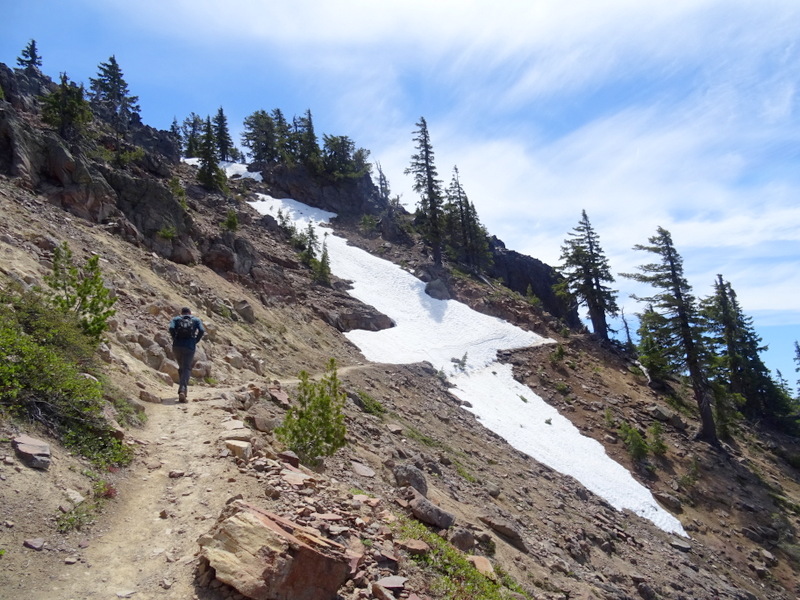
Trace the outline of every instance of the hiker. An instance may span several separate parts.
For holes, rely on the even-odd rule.
[[[173,355],[179,366],[179,387],[178,394],[179,402],[183,403],[187,402],[188,385],[193,365],[196,345],[202,338],[205,332],[202,322],[199,318],[191,314],[191,308],[183,307],[179,316],[175,316],[171,321],[169,327],[169,332],[173,342],[172,350]]]

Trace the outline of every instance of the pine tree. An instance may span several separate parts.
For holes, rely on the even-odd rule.
[[[722,389],[742,404],[742,410],[747,418],[783,418],[791,411],[791,399],[772,378],[768,369],[760,358],[760,353],[766,350],[754,328],[752,318],[743,313],[731,284],[718,275],[714,285],[714,294],[701,302],[701,313],[706,320],[707,344],[713,354],[708,359],[709,369]]]
[[[225,187],[225,175],[219,167],[216,152],[217,147],[213,127],[209,116],[206,120],[199,153],[200,163],[197,177],[199,182],[205,187],[210,190],[222,191]]]
[[[378,174],[378,188],[379,196],[383,204],[390,205],[391,203],[390,199],[391,193],[389,182],[379,162],[375,164]]]
[[[434,154],[425,118],[420,116],[420,121],[415,125],[419,128],[414,132],[417,152],[411,158],[411,165],[405,170],[405,174],[411,174],[414,178],[413,190],[420,195],[419,214],[424,236],[432,249],[434,265],[442,265],[443,226],[442,207],[443,202],[442,183],[438,178],[438,174],[434,162]]]
[[[21,56],[17,58],[17,63],[19,66],[27,71],[34,71],[42,66],[42,61],[37,49],[36,40],[31,39],[24,49],[21,52]]]
[[[185,117],[182,127],[182,137],[184,142],[183,153],[185,158],[195,158],[199,156],[202,143],[205,121],[197,114],[192,111],[186,119]]]
[[[293,134],[295,153],[297,159],[313,173],[320,174],[323,170],[323,164],[321,152],[315,132],[314,128],[312,115],[310,109],[307,109],[303,116],[294,119],[294,136]]]
[[[176,141],[181,152],[183,151],[184,143],[183,137],[182,130],[175,116],[172,123],[170,127],[170,133]]]
[[[794,360],[796,364],[795,372],[800,374],[800,344],[798,344],[798,340],[794,342],[795,355]],[[798,395],[800,400],[800,380],[797,381]]]
[[[590,318],[595,335],[604,340],[608,340],[609,327],[606,320],[607,315],[615,315],[619,312],[616,300],[616,292],[605,284],[614,282],[607,259],[600,245],[599,237],[592,227],[585,210],[583,210],[580,222],[569,234],[570,238],[565,241],[561,248],[561,258],[562,264],[559,270],[564,277],[564,283],[569,292],[588,308]]]
[[[325,173],[337,180],[361,177],[370,171],[370,166],[367,160],[370,151],[360,148],[356,149],[355,144],[348,136],[331,136],[324,133],[323,138],[322,160]]]
[[[96,114],[111,124],[115,133],[118,159],[120,155],[120,137],[129,131],[131,125],[140,121],[139,114],[138,97],[130,95],[129,90],[121,69],[113,54],[107,63],[100,63],[97,78],[90,78],[91,102]]]
[[[622,275],[636,281],[649,284],[661,291],[650,297],[634,298],[648,303],[663,319],[657,328],[663,351],[674,368],[685,368],[688,372],[701,420],[701,429],[697,437],[715,445],[719,444],[714,420],[712,394],[701,365],[701,354],[699,316],[692,290],[683,274],[683,260],[674,247],[670,233],[659,226],[656,235],[649,238],[650,245],[636,245],[633,249],[653,253],[659,257],[659,262],[638,266],[640,273]]]
[[[60,84],[57,89],[45,97],[42,110],[43,120],[47,123],[57,128],[61,137],[68,140],[75,139],[92,119],[92,114],[88,102],[85,98],[85,90],[83,85],[78,86],[67,77],[66,73],[60,73]]]
[[[485,270],[491,263],[491,255],[489,251],[488,234],[479,220],[475,207],[469,200],[461,184],[458,168],[454,167],[452,179],[450,184],[446,191],[446,202],[443,206],[443,240],[449,256],[454,260],[458,261],[477,272]]]
[[[272,110],[271,117],[274,123],[275,139],[275,145],[280,162],[282,162],[288,166],[293,166],[298,158],[295,155],[293,137],[288,123],[281,110],[278,108]]]
[[[213,120],[213,126],[217,149],[217,155],[220,161],[226,162],[230,160],[233,143],[229,132],[227,120],[222,107],[220,106]]]
[[[244,119],[244,130],[242,136],[242,145],[248,149],[252,161],[269,165],[279,162],[280,158],[274,120],[265,110],[258,110]]]

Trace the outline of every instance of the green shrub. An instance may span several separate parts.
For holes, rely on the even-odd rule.
[[[643,460],[647,455],[648,451],[648,447],[643,437],[637,429],[626,422],[623,421],[619,428],[620,435],[629,453],[634,460]]]
[[[357,393],[360,400],[363,411],[369,414],[380,416],[386,413],[385,407],[377,400],[371,397],[370,395],[363,391],[359,390]]]
[[[377,220],[374,216],[367,214],[362,216],[360,222],[360,226],[361,230],[365,233],[370,233],[374,231],[377,226]]]
[[[222,229],[226,231],[233,232],[237,231],[239,226],[238,215],[234,209],[228,209],[225,220],[221,224]]]
[[[325,374],[319,382],[311,381],[307,372],[300,371],[297,404],[289,409],[283,423],[276,431],[278,438],[300,457],[301,461],[311,464],[317,463],[320,457],[330,456],[346,444],[346,430],[343,411],[345,395],[340,388],[340,382],[337,375],[335,359],[330,359]]]
[[[662,456],[666,454],[667,450],[667,446],[663,438],[663,428],[661,424],[655,421],[647,430],[648,446],[652,453],[657,456]]]
[[[67,446],[76,449],[97,464],[127,464],[131,457],[131,450],[112,437],[110,429],[102,413],[104,404],[102,383],[88,373],[93,369],[92,357],[98,341],[86,333],[76,313],[55,311],[41,292],[6,289],[0,295],[0,412],[12,417],[40,422],[53,434],[61,438]]]
[[[549,358],[551,363],[555,364],[560,363],[563,359],[565,355],[565,351],[564,347],[560,344],[558,344],[555,350],[549,354]]]
[[[500,575],[501,584],[493,581],[482,574],[467,560],[466,555],[455,548],[440,536],[430,531],[421,523],[402,517],[395,524],[399,536],[421,540],[431,548],[426,554],[410,556],[423,570],[434,575],[431,592],[436,597],[445,600],[502,600],[508,597],[509,588],[523,598],[530,598],[514,580],[503,571]]]
[[[169,180],[168,185],[169,189],[173,196],[184,210],[188,210],[187,197],[186,192],[183,186],[180,181],[177,177],[173,177]]]
[[[161,228],[156,234],[158,236],[166,240],[173,240],[177,235],[176,228],[172,225],[168,225]]]
[[[52,291],[52,300],[55,307],[65,313],[72,313],[77,316],[85,333],[98,339],[107,328],[107,320],[117,312],[112,308],[116,300],[105,286],[99,266],[99,256],[93,254],[81,268],[74,263],[72,253],[67,243],[63,242],[53,252],[53,266],[51,274],[45,277],[45,281]]]

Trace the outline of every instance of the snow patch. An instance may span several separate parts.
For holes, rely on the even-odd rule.
[[[664,531],[686,536],[680,522],[657,504],[649,490],[637,482],[626,469],[609,457],[601,444],[581,434],[575,426],[531,390],[514,380],[510,366],[495,362],[497,351],[544,344],[552,341],[512,325],[500,319],[481,314],[454,300],[437,300],[425,294],[425,284],[396,265],[349,245],[346,239],[330,234],[325,225],[335,214],[291,200],[259,195],[261,200],[251,203],[258,212],[277,217],[278,211],[301,230],[312,224],[319,238],[327,243],[332,273],[351,282],[353,287],[348,293],[390,317],[397,326],[379,332],[353,331],[345,334],[370,361],[399,364],[427,361],[446,374],[455,395],[471,404],[470,409],[486,427],[504,438],[514,447],[557,471],[571,476],[619,510],[628,509],[651,521]],[[453,359],[460,360],[467,356],[463,368],[454,366]]]

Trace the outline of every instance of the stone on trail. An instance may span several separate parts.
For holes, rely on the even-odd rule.
[[[214,570],[217,580],[233,587],[240,593],[255,600],[331,600],[350,575],[350,561],[346,548],[330,540],[319,537],[316,531],[296,524],[279,516],[244,502],[237,500],[224,508],[220,518],[208,534],[200,538],[201,555]]]
[[[141,390],[139,394],[140,400],[150,403],[161,403],[162,399],[154,394],[145,390]]]
[[[28,466],[32,468],[47,470],[51,462],[51,456],[49,444],[43,441],[27,435],[23,435],[16,437],[13,441],[13,446],[21,460]]]
[[[227,448],[234,456],[248,462],[252,456],[252,443],[235,439],[225,440],[225,444]]]
[[[375,471],[369,467],[359,462],[355,461],[351,461],[352,466],[354,473],[360,476],[371,478],[375,477]]]

